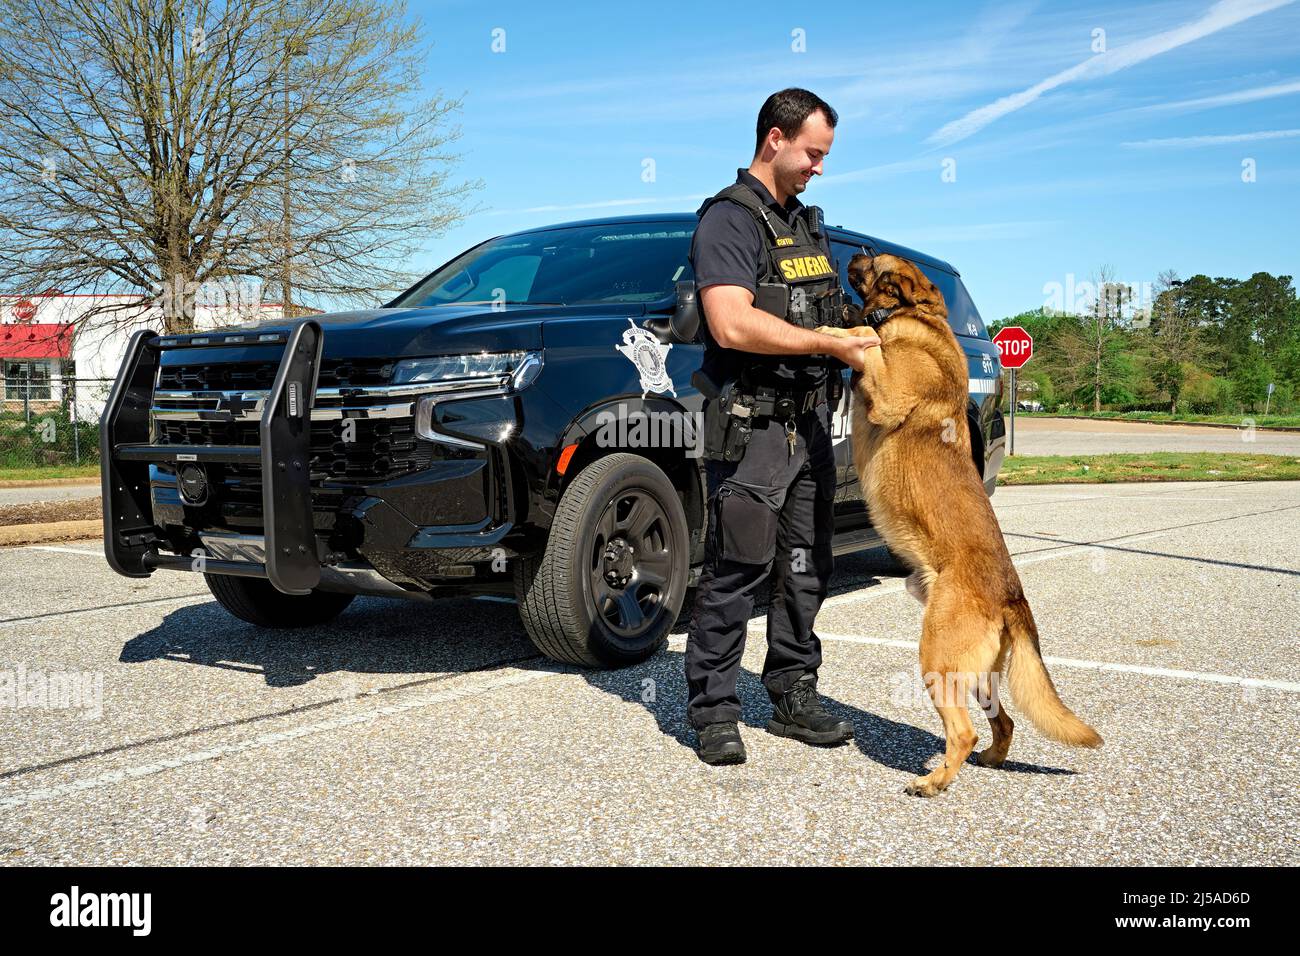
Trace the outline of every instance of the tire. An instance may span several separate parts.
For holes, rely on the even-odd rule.
[[[338,617],[354,600],[355,594],[314,591],[306,595],[289,595],[276,590],[267,580],[204,573],[205,580],[214,597],[226,610],[239,619],[261,627],[276,628],[310,627],[327,623]]]
[[[661,469],[640,456],[620,453],[600,459],[583,469],[572,481],[561,498],[543,554],[515,560],[515,587],[521,619],[532,641],[542,653],[556,661],[590,667],[620,667],[646,660],[664,645],[684,601],[689,567],[689,537],[685,514],[678,492]]]

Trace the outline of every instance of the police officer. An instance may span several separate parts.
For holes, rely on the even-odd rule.
[[[830,398],[838,399],[841,362],[861,372],[866,348],[879,344],[878,338],[837,338],[812,331],[820,325],[843,325],[845,301],[818,211],[795,198],[821,170],[832,145],[837,114],[809,90],[785,89],[767,98],[758,117],[755,155],[748,169],[738,170],[737,182],[702,204],[690,254],[704,319],[704,362],[697,381],[705,397],[705,460],[709,504],[705,564],[696,595],[687,641],[688,718],[697,732],[699,757],[708,764],[741,763],[747,758],[737,725],[741,710],[736,687],[748,623],[759,586],[770,578],[772,595],[767,620],[768,651],[761,678],[775,706],[768,732],[813,744],[840,743],[852,737],[852,724],[829,715],[815,692],[821,645],[811,627],[827,591],[833,564],[831,548],[836,470],[830,430]]]

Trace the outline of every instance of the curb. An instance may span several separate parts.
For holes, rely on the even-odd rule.
[[[4,526],[0,526],[0,547],[14,546],[96,538],[101,538],[103,531],[103,521],[99,519],[89,519]]]
[[[1033,481],[998,483],[997,488],[1032,487],[1047,487],[1061,485],[1077,485],[1082,486],[1126,484],[1199,483],[1208,484],[1212,483],[1283,482],[1298,483],[1296,478],[1167,478],[1134,478],[1094,480],[1064,479],[1040,482]]]
[[[75,485],[81,485],[98,488],[102,485],[100,480],[93,477],[86,478],[33,479],[0,479],[0,489],[13,488],[60,487]]]
[[[1107,418],[1079,415],[1045,415],[1029,413],[1036,420],[1061,419],[1101,422],[1131,423],[1220,428],[1240,430],[1242,425],[1214,422],[1170,421],[1118,418]],[[1265,426],[1255,425],[1255,431],[1300,432],[1300,426]],[[1017,412],[1018,417],[1027,413]]]

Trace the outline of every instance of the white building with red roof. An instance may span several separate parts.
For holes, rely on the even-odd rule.
[[[139,296],[116,294],[49,294],[28,296],[0,296],[0,410],[47,409],[67,404],[79,420],[97,419],[120,366],[131,334],[142,327],[163,331],[162,310],[156,305],[138,306]],[[279,318],[282,312],[280,303],[263,303],[252,299],[230,303],[195,303],[195,329],[202,330]],[[110,306],[130,306],[109,312],[102,311]]]

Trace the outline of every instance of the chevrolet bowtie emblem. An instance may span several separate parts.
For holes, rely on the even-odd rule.
[[[246,401],[244,393],[231,393],[222,396],[217,405],[217,411],[229,411],[234,418],[240,418],[247,412],[255,410],[257,405],[256,401]]]

